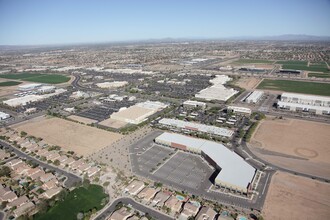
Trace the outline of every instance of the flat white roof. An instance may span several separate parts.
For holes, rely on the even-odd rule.
[[[222,182],[225,182],[238,187],[245,189],[248,185],[252,181],[255,174],[256,169],[248,163],[242,158],[234,152],[228,149],[223,145],[219,143],[215,142],[186,136],[174,133],[165,132],[155,139],[166,141],[164,142],[176,143],[182,145],[189,146],[190,148],[194,148],[198,149],[202,151],[206,154],[222,168],[216,179]]]
[[[251,113],[251,109],[245,107],[233,106],[229,106],[226,108],[233,110],[244,112]]]
[[[184,102],[183,103],[183,104],[194,105],[198,105],[205,106],[206,104],[207,103],[192,100],[188,100]]]
[[[282,96],[290,98],[306,99],[311,100],[318,100],[328,102],[330,102],[330,97],[328,96],[309,95],[294,93],[290,93],[284,92],[286,93],[282,93],[281,97]]]
[[[234,88],[227,88],[223,85],[227,82],[231,80],[231,78],[226,75],[217,75],[216,78],[215,78],[209,81],[214,85],[202,90],[196,94],[195,95],[196,98],[201,98],[207,100],[216,100],[225,101],[227,100],[238,92],[239,91],[232,89]]]
[[[247,100],[251,100],[256,102],[264,93],[264,92],[260,90],[256,90],[252,92],[247,98]]]
[[[226,137],[230,137],[232,136],[234,132],[231,130],[214,126],[211,126],[197,123],[193,122],[187,122],[182,120],[166,118],[164,118],[159,121],[160,124],[177,127],[183,129],[193,130],[197,130],[201,132],[209,133],[217,135]]]
[[[299,108],[306,109],[312,109],[320,111],[325,111],[330,112],[330,107],[326,106],[309,105],[305,104],[289,102],[278,101],[277,103],[280,107],[284,107],[286,106]]]

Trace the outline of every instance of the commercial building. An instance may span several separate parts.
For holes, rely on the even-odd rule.
[[[258,102],[262,97],[264,93],[264,92],[260,90],[256,90],[254,91],[247,97],[245,101],[248,103],[252,103],[254,104]]]
[[[10,115],[6,113],[2,112],[0,112],[0,120],[4,120],[10,117]]]
[[[238,91],[233,89],[234,88],[227,88],[223,85],[232,79],[226,75],[218,75],[213,79],[209,81],[214,85],[202,90],[195,95],[196,98],[199,98],[204,99],[209,101],[213,100],[226,101],[233,96],[238,93]]]
[[[211,126],[197,123],[193,122],[189,122],[176,119],[164,118],[159,121],[159,124],[171,128],[177,128],[183,131],[192,132],[190,131],[197,132],[206,133],[208,134],[226,137],[230,137],[233,135],[234,131],[227,129],[214,126]]]
[[[30,83],[32,84],[27,84],[18,86],[18,90],[23,91],[28,91],[33,90],[41,86],[43,84],[34,83]]]
[[[41,95],[28,95],[11,99],[4,101],[2,102],[12,107],[23,106],[24,106],[30,103],[40,101],[50,97],[58,95],[67,91],[68,90],[64,89],[60,88],[61,89],[55,89],[55,91],[54,92]]]
[[[197,101],[190,100],[186,100],[188,101],[183,102],[183,107],[189,109],[198,108],[205,109],[206,107],[206,103]]]
[[[309,112],[314,114],[323,115],[321,114],[326,115],[330,114],[330,97],[324,96],[308,95],[293,93],[282,93],[280,101],[277,102],[277,106],[280,108],[285,109],[292,111],[305,112]]]
[[[167,107],[169,105],[163,104],[165,103],[157,102],[147,101],[142,103],[138,103],[135,105],[125,109],[123,109],[118,112],[113,113],[110,117],[111,118],[120,121],[133,124],[138,124],[146,120],[150,116],[163,109]]]
[[[54,87],[56,86],[41,86],[38,90],[37,89],[38,93],[49,93],[54,92],[56,88]]]
[[[215,184],[219,186],[227,188],[244,193],[248,192],[248,189],[253,181],[256,171],[256,169],[249,164],[242,158],[234,152],[233,152],[228,149],[222,144],[211,141],[204,140],[173,133],[169,133],[165,132],[156,138],[155,142],[159,144],[183,150],[199,154],[201,154],[209,164],[213,166],[217,170],[221,172],[215,177]]]
[[[243,107],[233,106],[227,106],[227,111],[240,114],[246,114],[250,115],[252,113],[251,109]]]
[[[128,82],[126,81],[116,81],[112,82],[108,82],[98,83],[95,85],[101,88],[117,88],[122,87],[128,84]]]

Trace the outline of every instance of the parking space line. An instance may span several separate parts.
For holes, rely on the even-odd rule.
[[[162,167],[171,159],[179,152],[177,151],[172,155],[162,164],[153,172],[151,173],[154,174]]]

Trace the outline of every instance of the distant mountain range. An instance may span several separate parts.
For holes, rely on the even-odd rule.
[[[250,36],[232,37],[226,39],[243,40],[266,40],[285,41],[330,41],[330,36],[323,36],[305,35],[287,34],[285,35],[268,36],[264,36],[256,37]]]
[[[54,44],[32,45],[0,45],[0,50],[24,49],[30,49],[43,47],[56,46],[71,46],[88,45],[111,44],[116,44],[139,43],[179,43],[193,41],[211,41],[232,40],[236,40],[241,41],[239,40],[250,41],[304,41],[309,42],[323,41],[330,42],[330,36],[323,36],[305,35],[289,34],[284,35],[266,36],[245,36],[223,37],[216,38],[196,37],[174,38],[169,37],[153,39],[145,39],[135,40],[119,41],[99,42],[89,43],[91,42],[81,43],[76,43]]]

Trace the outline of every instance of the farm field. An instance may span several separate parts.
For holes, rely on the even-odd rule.
[[[283,220],[288,219],[328,219],[330,212],[330,185],[327,183],[322,183],[318,181],[282,172],[276,172],[272,178],[263,209],[262,214],[265,219]]]
[[[23,82],[11,81],[6,81],[4,82],[0,82],[0,87],[2,87],[15,86],[20,84]]]
[[[238,60],[233,62],[233,64],[251,64],[258,63],[267,64],[271,64],[275,62],[270,60],[253,59],[240,59]]]
[[[41,83],[58,84],[62,83],[67,82],[70,80],[70,77],[58,74],[50,74],[30,73],[21,73],[19,74],[4,74],[0,75],[0,78],[10,79],[14,79],[19,80],[33,82]]]
[[[312,72],[314,73],[308,73],[308,77],[325,78],[330,78],[330,73],[316,73]]]
[[[68,194],[64,201],[57,202],[47,213],[41,215],[37,214],[34,219],[39,220],[48,220],[69,219],[77,219],[77,214],[80,212],[87,212],[93,209],[100,210],[105,205],[103,200],[108,196],[103,192],[103,187],[96,185],[90,185],[87,189],[83,187],[77,188]]]
[[[325,83],[309,82],[296,81],[286,80],[279,80],[263,79],[261,83],[257,86],[257,89],[266,90],[275,90],[287,92],[299,93],[317,95],[330,96],[330,84]]]
[[[330,128],[330,124],[316,122],[292,119],[280,119],[269,116],[260,123],[251,139],[249,146],[251,150],[259,157],[269,162],[278,166],[301,172],[324,177],[329,179],[330,160],[329,162],[330,152]]]
[[[330,72],[330,71],[327,67],[326,63],[318,63],[310,64],[308,67],[308,62],[306,61],[277,61],[276,64],[282,64],[282,68],[285,69],[303,70],[308,71],[323,72],[325,73]]]
[[[85,125],[70,121],[58,118],[52,117],[40,117],[18,124],[14,125],[13,128],[19,131],[24,131],[33,136],[43,138],[44,141],[52,145],[57,145],[68,151],[74,151],[79,155],[86,156],[98,151],[103,148],[108,146],[120,139],[122,136],[121,134],[110,132]]]

